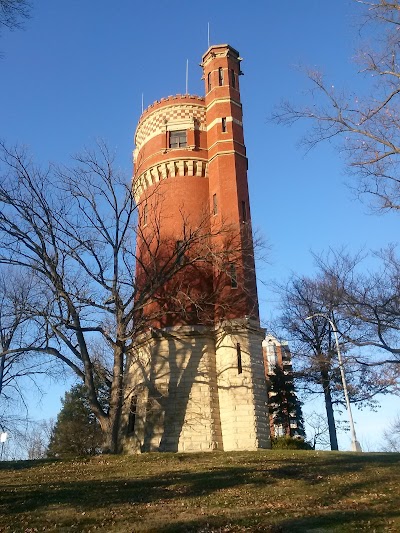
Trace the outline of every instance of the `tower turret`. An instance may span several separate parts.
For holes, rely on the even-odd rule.
[[[215,224],[221,227],[231,225],[233,232],[237,233],[237,242],[236,249],[240,251],[228,267],[234,276],[237,287],[233,287],[238,293],[235,308],[229,311],[229,318],[241,318],[249,316],[258,321],[258,305],[254,261],[254,257],[247,175],[247,161],[243,130],[243,117],[239,86],[240,64],[242,60],[236,50],[228,45],[216,45],[209,48],[203,57],[202,67],[204,72],[208,155],[208,174],[210,197],[210,205],[215,215]],[[220,296],[222,303],[226,296],[226,292]]]

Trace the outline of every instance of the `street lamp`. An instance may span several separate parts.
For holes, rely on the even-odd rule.
[[[305,318],[305,320],[309,320],[317,316],[322,317],[330,323],[332,330],[334,334],[338,358],[341,377],[343,388],[348,414],[350,424],[352,443],[352,451],[362,452],[360,443],[357,441],[354,423],[348,394],[347,386],[343,364],[339,343],[336,326],[335,324],[329,317],[322,313],[316,313]]]

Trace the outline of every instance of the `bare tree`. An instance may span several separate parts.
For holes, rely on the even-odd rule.
[[[34,303],[35,297],[32,285],[17,269],[0,265],[0,424],[9,431],[16,429],[27,416],[28,412],[26,397],[28,393],[32,394],[32,385],[40,392],[38,381],[39,376],[44,374],[48,376],[53,375],[54,368],[50,368],[46,357],[29,354],[15,350],[20,345],[38,338],[40,334],[32,316],[32,307]]]
[[[15,354],[12,358],[5,355],[12,343],[24,321],[25,317],[22,310],[26,308],[23,302],[19,302],[21,296],[24,301],[24,288],[21,293],[13,284],[13,280],[9,278],[5,271],[0,271],[0,395],[2,394],[3,384],[7,385],[11,378],[9,370],[12,365],[18,359],[19,353]]]
[[[398,414],[392,421],[384,432],[383,436],[384,440],[383,451],[392,452],[400,452],[400,415]]]
[[[400,72],[398,31],[400,26],[400,3],[396,1],[381,0],[371,1],[355,0],[360,6],[365,20],[362,29],[370,39],[372,46],[364,45],[357,56],[365,87],[362,95],[337,90],[335,85],[327,83],[320,72],[312,70],[306,72],[313,85],[313,102],[303,108],[285,101],[273,116],[278,123],[289,124],[306,118],[312,127],[303,139],[308,149],[325,140],[336,141],[340,150],[345,154],[349,171],[358,175],[358,193],[372,197],[375,206],[383,210],[400,209],[400,141],[399,88]],[[367,356],[359,359],[366,364],[399,363],[400,273],[395,249],[390,247],[374,255],[380,264],[375,272],[361,273],[359,267],[365,264],[358,255],[352,257],[342,251],[332,254],[331,261],[319,260],[320,267],[330,279],[335,295],[335,314],[353,323],[353,335],[347,337],[354,345],[370,347]],[[350,332],[341,331],[344,338]]]
[[[329,428],[326,417],[316,412],[312,412],[307,416],[306,423],[306,429],[308,440],[313,450],[318,446],[324,449],[331,448],[331,440],[329,434]]]
[[[18,436],[20,451],[25,453],[28,460],[32,460],[43,459],[47,457],[47,450],[48,446],[54,426],[54,420],[50,419],[51,420],[45,420],[38,422],[32,422],[28,423],[26,430]]]
[[[23,20],[29,18],[31,10],[31,3],[27,0],[0,0],[0,33],[3,28],[7,28],[10,30],[18,29],[21,28]]]
[[[355,338],[358,333],[352,321],[336,312],[337,292],[332,290],[332,279],[321,274],[312,279],[305,277],[293,277],[286,286],[280,286],[282,314],[279,320],[279,325],[284,332],[284,336],[289,339],[295,367],[295,375],[299,388],[304,395],[323,394],[330,438],[331,449],[338,450],[334,408],[344,405],[343,390],[332,331],[328,320],[320,316],[320,314],[333,319],[341,333],[341,350],[344,360],[350,401],[356,404],[375,407],[376,403],[375,396],[380,393],[392,392],[396,382],[395,375],[384,365],[379,370],[364,366],[352,355],[350,338]]]
[[[391,365],[393,374],[400,378],[400,268],[396,249],[392,246],[372,255],[379,266],[373,271],[363,271],[363,263],[368,258],[349,254],[343,251],[331,252],[325,258],[321,257],[318,260],[319,268],[325,277],[330,280],[330,289],[335,302],[335,312],[347,322],[351,321],[353,325],[352,331],[342,332],[349,342],[357,346],[370,348],[361,353],[357,360],[366,365]]]
[[[365,94],[360,95],[356,92],[348,93],[336,89],[336,84],[327,83],[320,71],[310,70],[306,73],[313,86],[312,101],[308,106],[301,107],[286,101],[274,112],[273,117],[277,123],[289,125],[299,120],[306,119],[311,123],[311,129],[303,140],[308,149],[323,141],[337,141],[339,149],[345,154],[349,170],[359,176],[359,193],[374,197],[377,208],[385,210],[400,209],[400,179],[399,175],[400,151],[400,119],[399,108],[400,90],[399,86],[400,72],[398,29],[400,25],[400,2],[387,0],[369,1],[354,0],[365,8],[362,13],[366,20],[363,29],[366,33],[370,30],[369,35],[372,47],[364,43],[357,57],[360,67],[359,75],[364,77]]]
[[[309,413],[306,420],[306,430],[308,441],[313,449],[329,449],[330,447],[329,429],[326,417],[318,412],[314,411]],[[340,420],[336,422],[338,431],[345,432],[350,430],[347,422]]]
[[[2,146],[3,171],[0,180],[0,262],[19,268],[33,279],[38,297],[32,312],[32,322],[40,325],[41,337],[29,339],[26,343],[6,352],[7,357],[18,352],[48,354],[68,367],[81,379],[86,388],[90,407],[100,423],[104,436],[104,450],[116,454],[119,450],[119,436],[121,413],[125,398],[124,379],[126,357],[134,350],[135,338],[157,320],[162,326],[168,316],[203,316],[217,299],[208,284],[210,267],[221,266],[221,292],[227,283],[226,260],[238,253],[234,230],[229,227],[213,229],[210,214],[205,213],[204,223],[192,228],[182,212],[182,248],[162,237],[157,219],[145,236],[140,229],[137,240],[137,210],[131,185],[114,166],[113,155],[102,142],[96,151],[89,150],[75,158],[75,167],[38,169],[24,150]],[[106,410],[100,401],[95,381],[98,375],[110,389]],[[229,298],[224,304],[224,313],[229,316]],[[219,247],[212,244],[218,234]],[[103,354],[99,358],[99,345]]]

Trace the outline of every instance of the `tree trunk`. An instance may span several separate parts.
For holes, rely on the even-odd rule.
[[[0,394],[1,394],[3,386],[3,380],[5,364],[5,357],[4,355],[0,357]]]
[[[104,438],[102,448],[102,453],[107,454],[116,454],[120,452],[119,445],[119,416],[118,418],[118,422],[115,416],[109,418],[107,426],[104,430],[103,428]]]
[[[283,423],[283,427],[285,436],[290,437],[291,437],[290,418],[289,408],[289,404],[286,397],[286,392],[285,394],[285,398],[282,406],[283,416],[284,414]]]
[[[330,382],[328,374],[325,369],[321,369],[321,375],[324,394],[325,406],[326,410],[329,433],[330,442],[331,450],[339,450],[338,445],[336,429],[334,415],[331,392],[330,387]]]
[[[123,400],[123,369],[124,351],[121,344],[117,344],[114,349],[113,379],[110,392],[110,401],[108,417],[108,422],[105,432],[102,426],[102,428],[105,434],[103,449],[103,453],[117,454],[121,452],[119,442],[121,417]]]

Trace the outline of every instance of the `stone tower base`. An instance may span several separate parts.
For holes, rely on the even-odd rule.
[[[124,451],[132,453],[151,451],[188,452],[220,450],[253,450],[270,447],[267,390],[261,344],[264,335],[261,328],[250,326],[246,320],[236,320],[215,330],[201,326],[176,327],[153,331],[140,339],[128,362],[126,389],[128,394],[125,404],[122,427],[122,441]]]

